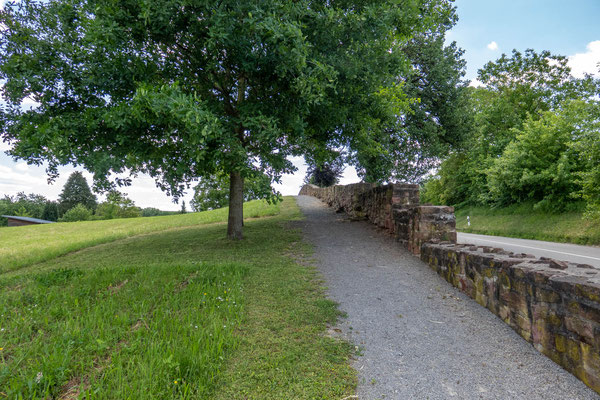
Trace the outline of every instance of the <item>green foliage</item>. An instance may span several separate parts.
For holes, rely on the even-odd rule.
[[[24,206],[22,206],[15,212],[15,216],[26,217],[32,217],[32,213],[31,215]]]
[[[450,0],[419,0],[402,3],[374,1],[349,2],[268,0],[259,2],[203,1],[182,4],[180,0],[107,2],[93,0],[47,1],[22,0],[17,6],[8,5],[0,15],[4,38],[0,43],[0,79],[5,81],[3,93],[8,106],[2,117],[1,137],[13,144],[11,155],[37,163],[48,162],[50,176],[55,178],[59,165],[78,163],[94,173],[95,187],[109,189],[111,173],[149,173],[167,193],[180,197],[187,184],[199,178],[211,181],[215,175],[239,172],[246,178],[259,171],[274,180],[295,169],[287,157],[317,152],[325,148],[351,148],[356,162],[386,154],[395,143],[381,141],[396,109],[404,109],[409,102],[402,93],[402,83],[410,68],[402,49],[415,33],[443,29],[455,18]],[[19,105],[27,95],[41,104],[33,110],[24,110]],[[127,178],[116,183],[130,183]]]
[[[183,214],[187,213],[185,201],[182,202],[182,206],[180,212],[182,214]]]
[[[91,220],[92,216],[92,211],[85,207],[83,204],[79,203],[73,207],[68,210],[59,220],[59,222],[68,222],[87,221]]]
[[[587,113],[582,113],[581,107],[576,103],[565,105],[564,109],[556,113],[549,111],[543,113],[540,119],[528,118],[520,131],[515,129],[516,138],[506,148],[501,156],[494,160],[492,167],[487,171],[488,183],[491,199],[495,204],[502,205],[534,201],[537,207],[547,210],[554,208],[563,210],[573,199],[573,194],[579,191],[577,175],[584,167],[579,154],[572,145],[576,139],[577,126],[588,117]]]
[[[228,176],[219,174],[207,179],[201,179],[194,189],[194,196],[190,203],[192,210],[197,212],[217,209],[227,206],[229,197],[230,185]],[[269,202],[276,202],[281,200],[280,194],[273,191],[270,178],[267,175],[262,174],[246,178],[244,184],[244,201],[260,199],[265,199]]]
[[[53,201],[47,201],[43,210],[41,218],[42,219],[49,221],[58,221],[59,215],[59,210],[58,203]]]
[[[146,207],[148,208],[143,208],[141,211],[141,216],[143,217],[162,216],[178,214],[180,212],[176,211],[163,211],[159,209],[152,207]]]
[[[305,178],[305,183],[312,184],[321,187],[328,187],[337,184],[342,174],[344,167],[342,163],[338,162],[331,162],[329,163],[325,163],[321,165],[311,165],[307,168],[307,172]]]
[[[454,42],[445,47],[443,33],[434,32],[415,36],[404,49],[411,63],[412,67],[404,89],[408,96],[417,100],[411,102],[408,110],[390,131],[390,139],[394,141],[389,158],[393,166],[391,175],[394,180],[413,182],[419,182],[423,176],[439,164],[439,159],[447,155],[452,150],[458,150],[472,129],[473,115],[469,111],[468,82],[463,79],[467,64],[462,58],[464,51],[456,46]]]
[[[441,3],[439,14],[435,13],[431,16],[435,21],[435,28],[416,32],[412,38],[401,45],[398,50],[405,56],[409,68],[397,73],[402,79],[392,85],[378,91],[380,104],[368,110],[373,120],[363,117],[365,122],[363,135],[367,135],[368,139],[348,147],[352,150],[349,159],[357,168],[358,173],[365,181],[376,182],[395,180],[417,182],[439,162],[439,158],[447,154],[450,150],[458,148],[470,129],[472,115],[467,110],[466,81],[461,80],[465,73],[466,64],[462,57],[463,51],[453,43],[444,47],[445,31],[456,23],[456,15],[448,3]]]
[[[575,145],[580,140],[578,130],[589,124],[590,114],[576,110],[578,104],[589,103],[598,90],[598,81],[588,76],[582,79],[571,77],[566,57],[554,55],[546,51],[538,53],[528,49],[524,54],[514,50],[511,57],[504,55],[496,61],[488,63],[479,72],[479,81],[485,86],[469,89],[469,106],[474,118],[474,128],[463,144],[462,149],[453,153],[442,162],[434,179],[425,185],[425,197],[432,201],[462,206],[467,205],[505,205],[531,200],[546,209],[563,209],[575,200],[573,193],[579,191],[584,163]]]
[[[578,182],[581,186],[580,194],[587,205],[587,209],[586,216],[596,220],[600,218],[600,102],[596,101],[580,102],[573,104],[574,109],[583,117],[576,121],[577,124],[574,131],[575,137],[574,150],[580,154],[580,162],[583,163],[583,168],[578,174]]]
[[[25,194],[23,191],[14,196],[10,196],[6,195],[2,198],[0,198],[0,215],[6,215],[23,216],[37,218],[44,218],[42,216],[48,200],[43,196],[35,194]],[[7,220],[0,217],[0,226],[7,226]]]
[[[59,209],[62,216],[72,208],[79,204],[92,211],[96,209],[97,203],[97,197],[92,193],[88,184],[82,173],[78,171],[74,171],[69,177],[63,188],[62,192],[59,196]]]
[[[131,218],[140,217],[141,213],[139,208],[135,206],[134,202],[123,194],[115,190],[112,190],[108,192],[106,201],[99,204],[96,210],[96,216],[100,219]]]

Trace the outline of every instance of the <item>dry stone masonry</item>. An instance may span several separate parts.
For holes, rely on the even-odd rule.
[[[366,219],[389,232],[411,252],[417,255],[446,280],[498,316],[538,350],[572,373],[600,394],[600,270],[588,265],[570,263],[524,254],[517,254],[498,248],[460,244],[456,244],[455,218],[453,207],[419,205],[419,185],[395,184],[380,186],[360,183],[351,185],[322,188],[306,184],[299,193],[319,198],[339,212],[345,212],[355,219]]]
[[[343,186],[339,185],[326,188],[322,188],[312,185],[306,185],[301,188],[300,195],[312,196],[320,199],[339,212],[345,212],[355,219],[366,219],[391,233],[407,248],[414,254],[419,255],[421,244],[432,240],[456,242],[454,208],[443,206],[427,206],[419,204],[419,186],[411,184],[393,184],[380,186],[364,183]]]
[[[588,265],[568,263],[545,258],[538,259],[531,255],[511,253],[498,248],[447,243],[423,243],[421,250],[421,259],[429,264],[442,277],[498,316],[538,350],[576,376],[600,394],[600,271]]]

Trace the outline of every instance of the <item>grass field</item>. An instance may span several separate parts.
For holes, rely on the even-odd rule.
[[[3,229],[1,260],[8,268],[0,276],[0,398],[115,399],[176,398],[229,399],[340,399],[353,393],[356,377],[348,362],[352,350],[349,344],[326,336],[327,326],[340,317],[336,305],[325,297],[318,277],[309,262],[310,250],[289,223],[301,217],[293,199],[286,198],[281,205],[248,204],[246,215],[267,217],[245,221],[245,239],[239,242],[226,241],[224,224],[226,213],[222,210],[194,215],[159,217],[150,223],[147,219],[121,221],[108,221],[52,225],[52,232],[62,239],[44,239],[43,227]],[[34,255],[19,258],[5,240]],[[32,230],[26,246],[18,240],[21,230]],[[53,258],[44,256],[44,249],[52,250]]]
[[[493,209],[481,207],[471,207],[456,210],[457,229],[464,232],[521,238],[594,245],[600,245],[600,222],[583,219],[583,212],[549,213],[536,210],[529,204],[505,208]],[[467,226],[466,216],[470,216],[471,226]]]
[[[13,228],[0,228],[0,273],[17,269],[25,265],[50,259],[79,249],[136,235],[170,229],[214,223],[224,223],[227,218],[227,208],[199,213],[193,213],[169,216],[164,216],[69,223],[62,223],[19,227],[18,231]],[[244,210],[246,218],[260,217],[271,215],[276,215],[279,211],[280,204],[269,205],[261,201],[254,201],[246,204]]]

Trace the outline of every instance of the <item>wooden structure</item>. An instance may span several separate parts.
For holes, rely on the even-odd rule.
[[[9,227],[17,226],[21,226],[41,224],[45,224],[54,223],[53,221],[49,221],[41,219],[34,218],[28,217],[14,216],[2,215],[2,217],[7,218]]]

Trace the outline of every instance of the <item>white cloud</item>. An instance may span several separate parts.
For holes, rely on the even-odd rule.
[[[484,86],[482,82],[475,78],[476,79],[471,80],[469,84],[470,87],[475,87],[475,88],[479,87],[483,87]]]
[[[22,172],[24,172],[28,171],[29,167],[26,162],[21,162],[17,164],[16,163],[15,170]]]
[[[495,41],[491,41],[487,46],[488,49],[494,51],[499,49],[498,45]]]
[[[597,64],[600,63],[600,40],[589,42],[586,47],[587,51],[584,53],[578,53],[568,57],[568,63],[572,70],[573,76],[580,78],[584,77],[584,73],[588,73],[600,76],[600,66]]]

